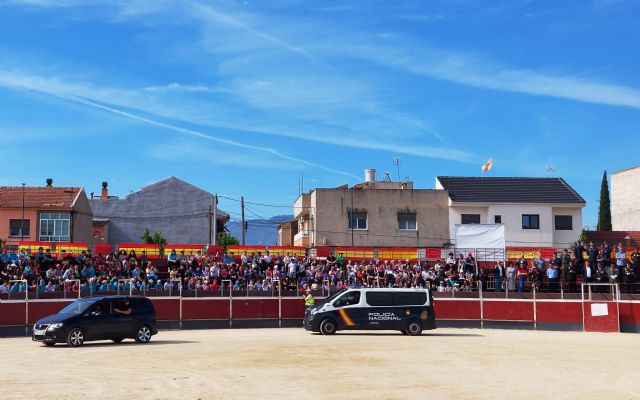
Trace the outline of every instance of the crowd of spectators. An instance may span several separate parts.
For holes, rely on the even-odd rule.
[[[567,291],[577,291],[578,277],[586,282],[603,283],[623,283],[626,290],[631,290],[640,269],[640,251],[636,250],[629,258],[620,244],[613,253],[606,243],[600,248],[578,242],[574,247],[550,259],[522,259],[506,264],[499,262],[492,268],[479,268],[472,253],[456,255],[452,252],[444,259],[433,262],[409,260],[347,260],[340,254],[320,260],[286,254],[254,253],[204,255],[200,252],[188,255],[171,249],[163,261],[154,263],[144,252],[137,254],[133,251],[94,256],[86,250],[75,256],[64,251],[54,254],[41,248],[33,254],[27,250],[19,252],[5,250],[0,255],[0,292],[23,292],[28,288],[31,292],[82,291],[92,292],[133,291],[172,291],[177,289],[199,291],[243,291],[266,294],[275,290],[303,292],[307,290],[334,290],[346,287],[381,287],[430,288],[438,292],[469,292],[480,286],[485,290],[527,291],[532,287],[541,290],[558,291],[562,281]]]
[[[578,282],[605,284],[621,284],[623,289],[627,294],[636,291],[634,285],[640,273],[640,249],[636,249],[629,255],[620,242],[614,249],[605,241],[601,247],[597,247],[591,241],[587,247],[584,242],[577,242],[569,249],[565,249],[547,261],[541,257],[529,260],[522,258],[514,262],[508,262],[506,269],[502,263],[498,263],[493,269],[493,286],[495,291],[505,290],[523,292],[534,286],[537,290],[552,292],[558,292],[562,289],[571,292],[578,292]],[[596,287],[595,291],[608,290],[604,287]]]

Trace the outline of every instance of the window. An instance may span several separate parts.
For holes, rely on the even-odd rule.
[[[334,307],[343,307],[345,306],[358,304],[360,301],[360,291],[353,291],[346,293],[336,300],[333,304]]]
[[[461,223],[464,224],[480,224],[480,214],[462,214],[461,217]]]
[[[17,219],[10,219],[9,224],[10,225],[9,232],[9,237],[23,237],[21,236],[29,237],[30,233],[30,220],[26,219],[25,220]]]
[[[396,292],[396,305],[399,306],[418,305],[422,305],[426,303],[427,297],[425,292]]]
[[[394,296],[394,292],[376,291],[368,291],[366,294],[366,301],[368,305],[373,306],[393,306],[395,302]]]
[[[494,218],[494,223],[496,224],[500,224],[502,223],[501,219],[501,215],[495,215]]]
[[[573,230],[572,225],[572,216],[570,215],[556,215],[555,218],[555,230]]]
[[[348,212],[348,228],[356,230],[367,230],[367,212]]]
[[[539,219],[539,215],[532,215],[524,214],[526,215],[522,215],[522,228],[525,229],[540,229]]]
[[[55,242],[66,241],[70,241],[70,213],[40,213],[39,238],[40,241],[51,241]]]
[[[398,230],[417,230],[417,220],[416,213],[398,213]]]

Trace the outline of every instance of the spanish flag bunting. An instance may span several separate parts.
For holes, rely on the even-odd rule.
[[[493,163],[491,157],[487,162],[482,165],[482,172],[483,174],[486,172],[490,171],[492,168]]]

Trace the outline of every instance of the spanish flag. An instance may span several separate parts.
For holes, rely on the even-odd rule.
[[[493,163],[491,157],[487,162],[482,165],[482,172],[483,174],[486,172],[490,171],[492,168]]]

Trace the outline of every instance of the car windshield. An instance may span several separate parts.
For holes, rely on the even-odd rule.
[[[329,303],[332,301],[347,290],[346,288],[343,288],[326,299],[325,298],[325,303]]]
[[[71,303],[58,312],[60,314],[68,314],[77,315],[82,314],[86,310],[92,305],[94,304],[94,301],[78,300]]]

